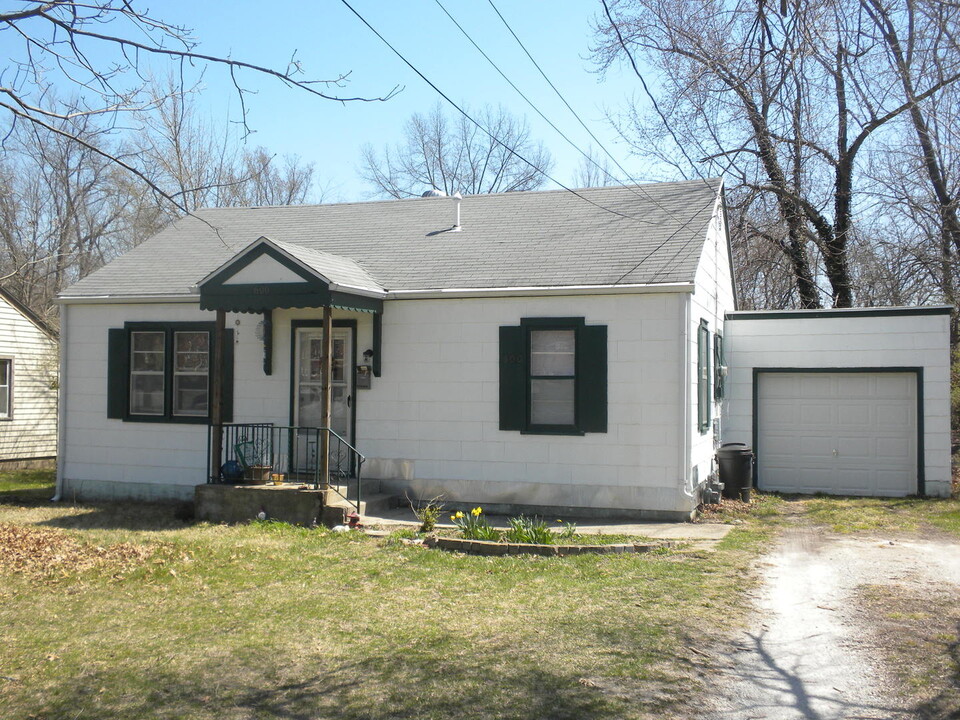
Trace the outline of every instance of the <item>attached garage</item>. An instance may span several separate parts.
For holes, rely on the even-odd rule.
[[[913,369],[851,369],[835,370],[755,369],[755,451],[758,457],[757,476],[759,488],[768,491],[880,496],[904,496],[922,492],[921,467],[922,437],[919,432],[918,388],[922,386],[922,371]]]
[[[795,493],[822,493],[861,496],[950,495],[951,487],[949,307],[923,307],[800,311],[748,311],[727,314],[724,338],[728,373],[721,417],[723,442],[746,442],[757,453],[756,486],[762,490]]]

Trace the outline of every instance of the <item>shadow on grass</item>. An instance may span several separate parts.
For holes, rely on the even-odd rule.
[[[916,709],[917,717],[921,720],[944,720],[960,717],[960,639],[956,639],[947,646],[951,670],[941,689],[935,696],[919,704]],[[954,638],[960,638],[960,622],[958,622],[954,630]]]
[[[155,531],[182,529],[196,523],[192,515],[192,504],[183,502],[162,503],[138,501],[110,502],[66,505],[75,509],[76,514],[67,514],[38,523],[40,525],[65,529],[85,529]]]
[[[579,678],[574,667],[562,672],[550,671],[519,655],[488,650],[461,659],[389,653],[364,661],[338,661],[319,671],[287,668],[279,656],[264,673],[225,664],[220,675],[174,676],[164,673],[138,674],[135,683],[141,687],[117,687],[117,676],[85,676],[83,682],[62,685],[49,694],[38,714],[45,717],[88,716],[102,718],[215,718],[222,720],[253,717],[270,720],[320,718],[370,719],[481,718],[544,718],[580,720],[642,716],[636,695],[629,698],[617,691]],[[102,687],[111,688],[106,692],[95,690]]]
[[[0,504],[15,505],[19,504],[24,505],[33,505],[49,503],[55,492],[55,486],[52,484],[30,487],[26,487],[6,488],[0,489]]]

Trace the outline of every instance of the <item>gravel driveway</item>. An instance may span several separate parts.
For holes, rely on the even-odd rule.
[[[719,693],[706,717],[721,720],[769,719],[773,720],[883,718],[894,720],[915,717],[899,704],[879,655],[868,615],[857,603],[857,588],[864,585],[894,586],[915,593],[950,591],[960,599],[960,545],[947,539],[922,537],[869,538],[832,535],[822,529],[798,524],[784,532],[777,548],[763,559],[762,573],[764,581],[755,598],[757,612],[751,628],[734,641],[726,668],[717,680]]]

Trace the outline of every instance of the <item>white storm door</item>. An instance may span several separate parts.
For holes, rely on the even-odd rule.
[[[298,328],[296,336],[296,356],[294,402],[294,424],[299,427],[319,428],[323,426],[322,410],[323,332],[318,328]],[[353,376],[352,369],[352,334],[350,328],[334,328],[332,337],[333,351],[331,381],[331,429],[349,443],[353,444],[352,433]]]
[[[917,374],[912,372],[859,371],[855,372],[760,372],[757,385],[757,443],[759,488],[770,491],[873,496],[902,496],[917,493],[918,487]]]

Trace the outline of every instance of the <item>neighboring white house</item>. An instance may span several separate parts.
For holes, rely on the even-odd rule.
[[[223,422],[308,428],[318,426],[324,307],[332,308],[332,429],[366,457],[362,477],[394,492],[484,505],[489,510],[611,514],[684,519],[695,511],[704,484],[714,473],[722,410],[740,401],[724,396],[727,372],[723,346],[733,347],[724,318],[736,310],[721,181],[713,180],[584,190],[516,193],[295,207],[209,209],[180,221],[62,293],[61,304],[62,388],[59,491],[74,497],[188,497],[235,448],[236,435],[223,441],[223,455],[208,428],[216,382],[217,339],[221,336]],[[286,434],[289,468],[318,457],[307,430]],[[937,454],[934,480],[928,466],[926,488],[940,489],[942,457]],[[933,422],[923,432],[949,436],[949,428]]]
[[[9,293],[0,288],[0,466],[26,463],[55,458],[57,447],[57,343],[55,335],[45,323]]]

